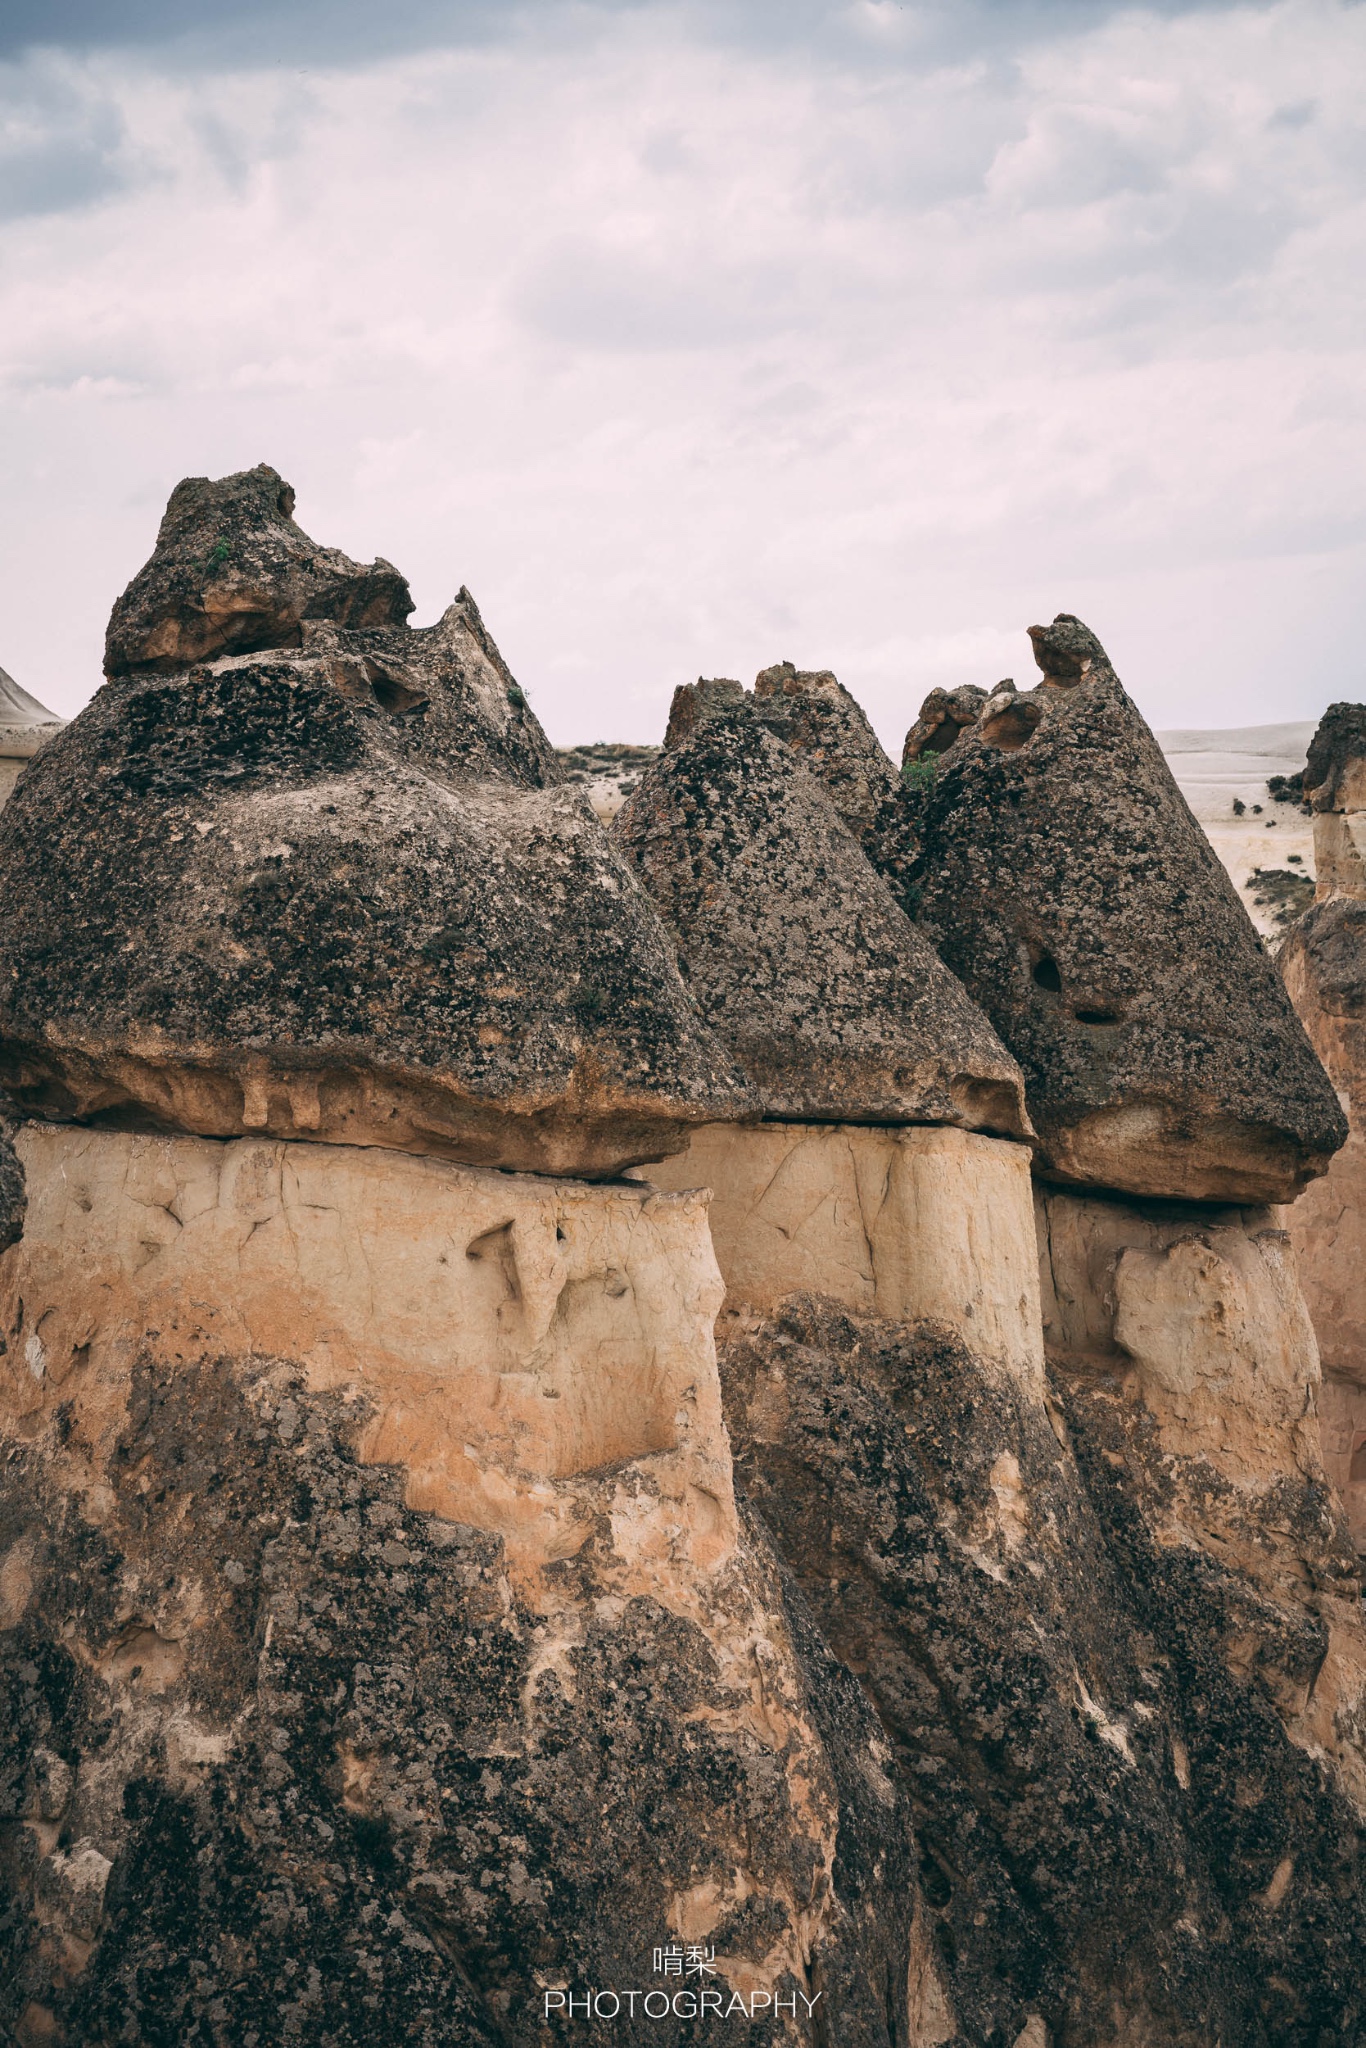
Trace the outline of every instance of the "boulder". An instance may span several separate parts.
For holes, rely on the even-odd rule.
[[[295,493],[276,471],[265,465],[222,479],[186,478],[173,491],[159,530],[154,554],[114,605],[106,637],[105,672],[110,678],[133,673],[176,673],[223,654],[301,646],[305,621],[327,621],[359,628],[402,625],[414,607],[405,578],[387,561],[360,566],[339,550],[319,547],[294,522]]]
[[[1043,680],[1032,692],[1001,685],[943,752],[919,796],[921,923],[1025,1070],[1028,1109],[1040,1136],[1039,1170],[1049,1178],[1124,1192],[1210,1201],[1286,1201],[1325,1168],[1347,1131],[1331,1088],[1221,865],[1189,811],[1150,732],[1092,633],[1068,614],[1030,631]]]
[[[27,1113],[118,1127],[375,1144],[500,1167],[600,1175],[683,1146],[689,1125],[745,1110],[749,1099],[733,1065],[694,1011],[655,913],[579,792],[562,785],[546,738],[464,590],[435,626],[414,632],[383,605],[380,624],[345,623],[347,576],[278,510],[279,480],[263,471],[176,493],[166,543],[116,611],[114,640],[133,664],[132,618],[148,622],[140,664],[116,676],[35,760],[0,821],[0,1077]],[[185,639],[154,640],[186,580],[186,535],[211,529],[254,564],[252,589],[280,599],[257,607],[252,633],[290,643],[162,671]],[[333,594],[333,617],[308,617],[307,592]]]
[[[905,915],[801,757],[775,736],[731,685],[694,685],[680,692],[669,727],[674,737],[616,818],[612,834],[672,933],[690,992],[701,1013],[753,1084],[767,1116],[811,1122],[944,1123],[1019,1135],[1027,1131],[1016,1068],[986,1021]]]

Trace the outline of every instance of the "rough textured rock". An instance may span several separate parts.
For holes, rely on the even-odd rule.
[[[1325,1370],[1318,1403],[1321,1446],[1325,1470],[1343,1504],[1350,1539],[1359,1558],[1366,1553],[1366,1388],[1357,1380]]]
[[[700,1203],[644,1190],[530,1182],[381,1153],[48,1130],[23,1135],[31,1192],[26,1237],[0,1260],[0,1684],[11,1741],[0,1764],[0,2020],[21,2043],[370,2044],[398,2030],[418,2044],[528,2048],[562,2036],[544,2017],[546,1991],[658,1990],[651,1949],[671,1941],[715,1950],[715,1986],[754,2015],[697,2027],[682,2006],[651,2022],[651,2040],[902,2044],[910,1976],[923,2005],[935,1971],[914,1945],[920,1905],[904,1805],[887,1776],[888,1745],[853,1679],[828,1655],[759,1532],[734,1513],[708,1324],[721,1296]],[[678,1445],[598,1440],[583,1419],[548,1432],[532,1407],[589,1400],[609,1435],[642,1393]],[[459,1456],[467,1420],[487,1462],[432,1475],[434,1440]],[[595,2044],[624,2037],[609,2009],[575,2035]],[[486,1392],[505,1393],[499,1469]]]
[[[17,1242],[22,1234],[26,1211],[26,1184],[24,1170],[13,1141],[14,1128],[6,1118],[0,1125],[0,1253]]]
[[[821,783],[833,805],[904,908],[914,908],[910,880],[915,858],[907,795],[898,772],[886,754],[862,708],[830,671],[802,672],[786,661],[759,672],[754,689],[754,709],[763,722],[802,758]]]
[[[578,793],[559,785],[552,751],[465,591],[431,629],[301,622],[299,649],[225,657],[178,674],[138,673],[116,679],[38,756],[0,822],[0,1076],[26,1111],[85,1121],[221,1135],[251,1132],[428,1150],[490,1166],[602,1174],[680,1146],[689,1123],[747,1106],[740,1079],[691,1006],[655,914]],[[215,528],[254,544],[255,472],[213,488]],[[181,544],[175,527],[164,579],[158,556],[138,581],[152,610],[163,580],[179,590]]]
[[[1288,934],[1277,961],[1292,1001],[1347,1113],[1351,1134],[1325,1174],[1285,1213],[1327,1376],[1323,1444],[1328,1470],[1344,1497],[1355,1542],[1366,1551],[1366,1316],[1366,706],[1342,703],[1330,707],[1311,743],[1302,785],[1313,807],[1317,889],[1314,903]]]
[[[1278,959],[1286,988],[1347,1113],[1351,1133],[1323,1180],[1312,1185],[1286,1213],[1326,1368],[1366,1389],[1366,1102],[1366,888],[1356,896],[1331,887],[1290,931]]]
[[[911,762],[946,751],[955,742],[963,728],[976,722],[987,700],[987,692],[978,686],[966,685],[950,691],[934,688],[924,700],[917,721],[908,732],[903,750],[903,771]],[[1004,683],[997,688],[1013,688],[1013,683]]]
[[[922,923],[1021,1063],[1043,1171],[1059,1180],[1148,1195],[1259,1202],[1287,1200],[1325,1167],[1347,1132],[1332,1091],[1219,862],[1190,814],[1146,725],[1087,628],[1065,615],[1051,628],[1031,629],[1044,680],[1033,693],[1002,689],[938,759],[937,773],[920,798]]]
[[[702,1127],[685,1153],[648,1169],[651,1185],[679,1190],[703,1186],[711,1191],[708,1222],[726,1290],[726,1315],[775,1311],[786,1296],[816,1291],[860,1312],[906,1322],[934,1319],[952,1329],[980,1355],[1009,1366],[1025,1383],[1041,1384],[1043,1363],[1037,1254],[1028,1152],[1020,1145],[950,1128],[784,1125]]]
[[[301,646],[306,620],[358,627],[402,626],[414,607],[406,581],[389,562],[359,565],[338,550],[319,547],[294,522],[295,491],[265,464],[223,479],[186,478],[174,489],[159,530],[155,552],[114,606],[106,638],[105,674],[112,677],[139,671],[177,672],[224,654]]]
[[[686,736],[665,750],[613,824],[613,835],[673,934],[689,990],[701,1012],[756,1087],[766,1115],[809,1120],[952,1123],[1013,1133],[1026,1131],[1017,1069],[985,1020],[893,899],[805,765],[754,716],[750,705],[727,696],[700,709],[699,694],[722,686],[692,685],[670,729]]]
[[[1287,1397],[1236,1444],[1221,1440],[1217,1399],[1196,1410],[1181,1395],[1192,1342],[1181,1330],[1189,1253],[1178,1251],[1163,1288],[1131,1290],[1125,1341],[1057,1361],[1047,1401],[934,1323],[911,1326],[854,1314],[828,1298],[794,1296],[771,1316],[735,1327],[720,1355],[738,1487],[767,1523],[836,1654],[860,1675],[894,1746],[894,1776],[915,1812],[928,1937],[942,1969],[941,2029],[921,2038],[1164,2048],[1307,2048],[1359,2039],[1366,2024],[1361,1790],[1363,1645],[1358,1583],[1317,1464],[1312,1425]],[[1213,1369],[1237,1400],[1257,1400],[1262,1365],[1304,1393],[1292,1315],[1243,1377]],[[1267,1468],[1238,1466],[1255,1441],[1276,1448]],[[1259,1264],[1264,1254],[1244,1227],[1238,1259]]]

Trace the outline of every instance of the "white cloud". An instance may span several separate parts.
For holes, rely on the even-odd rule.
[[[102,170],[74,200],[0,225],[0,419],[12,459],[3,533],[0,663],[61,710],[96,686],[103,616],[150,546],[162,502],[178,476],[273,461],[297,484],[301,521],[322,540],[400,562],[428,618],[465,579],[556,738],[657,737],[672,684],[700,672],[745,676],[778,657],[836,667],[895,742],[930,685],[1029,673],[1023,626],[1060,608],[1087,616],[1158,725],[1313,715],[1329,697],[1361,693],[1363,157],[1358,112],[1366,86],[1366,12],[1323,0],[1272,6],[1125,15],[1022,46],[915,56],[922,16],[871,24],[861,55],[710,40],[683,16],[655,10],[565,17],[552,34],[335,70],[169,71],[148,55],[32,59],[6,74],[24,148],[94,152]],[[867,53],[882,33],[904,44],[895,65]]]

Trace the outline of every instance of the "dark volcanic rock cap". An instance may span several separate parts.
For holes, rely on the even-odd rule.
[[[1024,1068],[1030,1114],[1042,1138],[1041,1169],[1056,1179],[1147,1195],[1244,1202],[1287,1201],[1324,1167],[1347,1133],[1336,1099],[1222,866],[1183,800],[1156,742],[1092,633],[1068,614],[1030,631],[1044,683],[1029,693],[1001,685],[946,752],[922,801],[921,921]]]
[[[987,1022],[902,911],[802,761],[761,723],[750,699],[700,683],[678,693],[669,731],[688,735],[664,752],[614,822],[613,833],[673,933],[688,986],[697,1006],[758,1089],[768,1116],[800,1120],[954,1124],[1020,1136],[1028,1134],[1018,1069]]]
[[[30,1115],[222,1136],[253,1132],[429,1151],[476,1164],[596,1176],[682,1148],[689,1123],[741,1113],[750,1101],[732,1063],[695,1013],[655,913],[579,793],[562,785],[546,738],[464,590],[433,628],[409,630],[405,587],[314,546],[287,517],[293,494],[268,470],[209,486],[195,480],[175,492],[157,555],[116,608],[111,638],[122,673],[38,757],[0,819],[0,1078]],[[159,635],[158,621],[194,618],[185,563],[211,529],[234,561],[252,562],[255,651],[160,671],[200,629]]]
[[[800,671],[789,661],[761,670],[755,681],[753,704],[757,716],[803,760],[822,785],[836,811],[908,913],[915,901],[907,889],[914,863],[915,841],[907,795],[899,773],[885,752],[861,706],[830,671]]]

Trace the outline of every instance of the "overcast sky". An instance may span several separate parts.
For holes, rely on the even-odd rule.
[[[1064,609],[1088,620],[1155,725],[1222,725],[1315,716],[1333,698],[1365,696],[1363,542],[1366,538],[1366,6],[1337,0],[1116,9],[1097,0],[716,0],[710,5],[577,5],[545,0],[8,0],[0,27],[0,431],[6,456],[0,562],[0,666],[68,715],[96,688],[110,602],[149,552],[165,497],[178,478],[272,462],[297,487],[299,520],[318,540],[400,565],[428,623],[465,581],[555,741],[659,738],[673,685],[702,673],[743,678],[776,659],[836,669],[895,747],[930,686],[1034,677],[1023,628]]]

